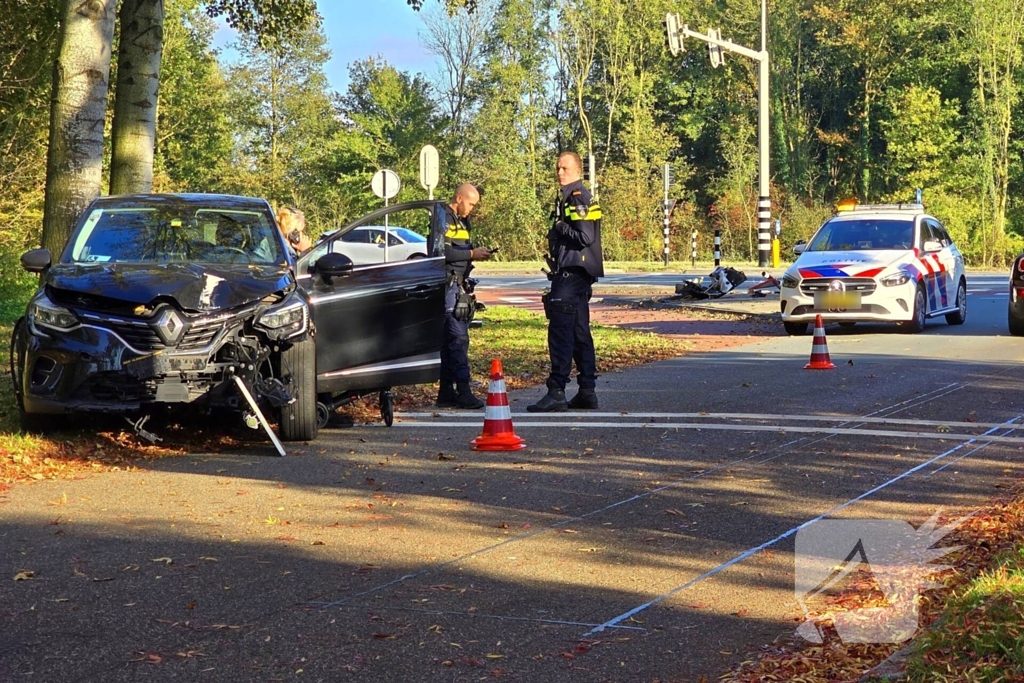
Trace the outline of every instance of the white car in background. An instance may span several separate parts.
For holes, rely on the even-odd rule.
[[[345,254],[357,265],[389,262],[426,257],[427,249],[427,241],[425,237],[407,228],[393,226],[389,227],[374,225],[355,227],[333,243],[332,252]],[[334,233],[333,232],[323,234],[321,241]]]
[[[964,324],[967,313],[966,283],[963,258],[944,227],[937,219],[925,213],[922,204],[864,205],[841,203],[835,215],[822,225],[807,244],[799,243],[793,249],[800,256],[781,279],[781,314],[786,332],[792,335],[803,335],[818,314],[827,322],[837,322],[848,326],[860,322],[894,322],[913,334],[922,331],[928,318],[944,315],[950,325]]]

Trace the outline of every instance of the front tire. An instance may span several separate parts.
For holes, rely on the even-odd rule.
[[[281,353],[281,376],[288,386],[291,395],[294,401],[280,409],[280,434],[283,441],[311,441],[316,438],[318,431],[318,419],[316,387],[315,345],[312,337],[293,345]]]
[[[924,330],[926,322],[926,311],[927,301],[924,286],[919,284],[916,290],[915,296],[915,300],[912,319],[901,324],[903,331],[910,334],[917,334]]]
[[[967,313],[966,284],[962,278],[958,284],[956,298],[957,311],[945,315],[946,322],[950,325],[961,325],[966,321]]]
[[[792,322],[784,321],[783,324],[786,333],[791,336],[801,336],[806,335],[808,327],[808,322]]]

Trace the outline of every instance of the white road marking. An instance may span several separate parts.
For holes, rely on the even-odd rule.
[[[1024,430],[1024,424],[1007,426],[1003,423],[989,423],[869,417],[843,415],[839,416],[767,414],[755,413],[707,413],[701,412],[679,413],[657,412],[594,412],[588,411],[584,413],[544,413],[512,412],[512,418],[520,417],[529,419],[544,418],[596,418],[649,419],[669,418],[727,420],[752,420],[785,422],[792,421],[855,422],[863,423],[980,428],[999,427]],[[400,418],[441,418],[470,419],[472,415],[453,413],[409,412],[395,415]]]
[[[973,443],[973,440],[959,445],[916,466],[860,495],[834,507],[822,514],[797,526],[792,528],[770,540],[746,551],[656,598],[630,610],[612,619],[583,635],[585,637],[601,632],[606,628],[614,626],[627,619],[708,578],[793,535],[799,531],[891,485]],[[988,441],[994,438],[987,435],[999,428],[993,428],[977,438]],[[1014,417],[1012,422],[1024,418],[1024,414]]]
[[[531,303],[537,301],[537,299],[532,299],[524,297],[499,297],[500,301],[508,303]]]
[[[331,603],[320,603],[322,608],[345,605],[360,597],[378,592],[394,585],[442,570],[450,566],[487,553],[509,544],[551,531],[628,504],[649,498],[668,490],[674,489],[687,483],[752,461],[756,465],[786,454],[788,447],[799,444],[812,445],[830,438],[826,436],[805,443],[808,437],[801,437],[713,467],[644,492],[577,516],[558,521],[544,527],[506,539],[486,547],[470,552],[446,562],[426,567],[393,580]],[[980,378],[969,383],[954,382],[916,397],[898,402],[871,412],[864,417],[874,416],[891,410],[897,412],[925,403],[981,381],[987,378]],[[755,460],[773,452],[779,452],[771,458]]]
[[[760,432],[872,436],[915,439],[952,440],[970,441],[981,438],[981,435],[944,432],[922,432],[850,428],[723,424],[706,423],[658,422],[601,422],[543,421],[539,422],[521,421],[514,425],[520,427],[615,429],[648,429],[653,430],[684,429],[690,430]],[[393,426],[397,427],[430,428],[480,428],[482,421],[426,422],[419,421],[395,422]],[[1024,437],[986,436],[987,441],[1014,444],[1024,444]],[[384,425],[367,425],[373,427],[387,427]],[[1005,429],[1009,425],[997,425]]]

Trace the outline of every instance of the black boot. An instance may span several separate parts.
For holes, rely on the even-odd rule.
[[[568,406],[563,389],[549,388],[547,394],[534,404],[527,406],[527,412],[563,412],[568,410]]]
[[[439,389],[435,405],[439,408],[452,408],[456,406],[458,395],[453,385],[445,382],[442,382]]]
[[[574,398],[568,402],[568,408],[572,409],[595,410],[599,408],[599,402],[594,388],[580,388],[578,392]]]
[[[462,409],[478,409],[484,407],[484,402],[472,394],[469,382],[463,383],[459,382],[457,386],[457,394],[454,407]]]

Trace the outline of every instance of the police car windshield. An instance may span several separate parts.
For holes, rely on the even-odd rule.
[[[891,219],[866,219],[846,220],[833,219],[824,224],[806,250],[811,252],[830,251],[906,250],[912,248],[914,241],[914,223],[912,219],[905,220]]]

